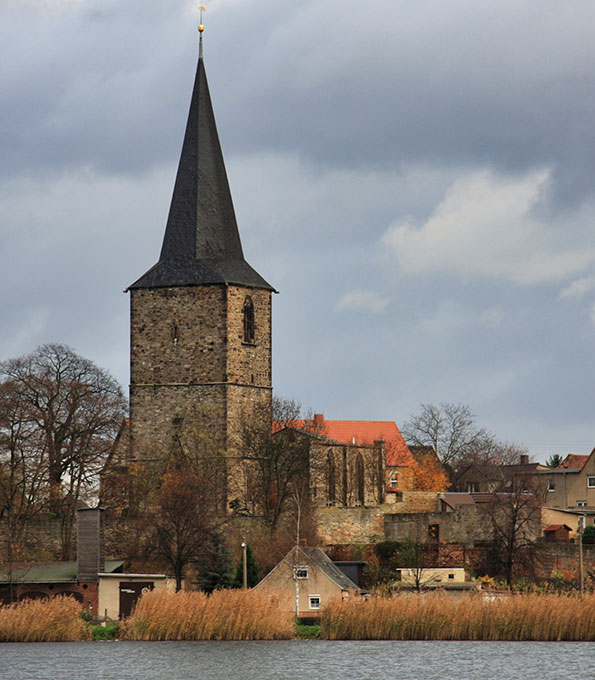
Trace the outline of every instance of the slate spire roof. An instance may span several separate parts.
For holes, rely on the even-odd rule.
[[[200,54],[181,154],[159,261],[133,284],[128,289],[215,284],[235,284],[275,291],[245,260],[242,248],[210,97],[203,58]]]

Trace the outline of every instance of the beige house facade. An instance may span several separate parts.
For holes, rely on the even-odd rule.
[[[317,617],[332,598],[338,597],[345,599],[362,591],[341,571],[320,548],[305,546],[295,546],[255,588],[273,591],[279,597],[280,607],[283,611],[289,611],[300,617]]]
[[[547,481],[546,488],[547,488],[545,502],[547,506],[551,507],[580,509],[585,508],[595,509],[595,448],[585,460],[579,460],[575,467],[566,467],[560,466],[542,474]]]

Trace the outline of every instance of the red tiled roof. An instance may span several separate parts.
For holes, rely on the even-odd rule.
[[[391,421],[363,421],[341,420],[326,420],[318,413],[313,420],[301,420],[293,422],[293,426],[308,430],[345,444],[370,445],[379,440],[385,442],[386,460],[386,465],[393,466],[408,466],[414,464],[414,459],[404,439],[395,422]]]
[[[573,530],[568,525],[564,524],[551,524],[553,525],[549,525],[545,530],[544,528],[544,532],[551,532],[556,531],[562,528],[564,528],[570,531]]]
[[[563,462],[557,467],[560,469],[582,469],[590,455],[584,454],[571,454],[573,453],[567,455]]]

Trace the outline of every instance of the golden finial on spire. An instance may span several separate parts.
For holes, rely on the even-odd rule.
[[[198,29],[200,37],[199,42],[199,58],[202,58],[203,54],[203,46],[202,42],[204,27],[202,20],[203,12],[206,11],[206,7],[200,6],[200,23]]]

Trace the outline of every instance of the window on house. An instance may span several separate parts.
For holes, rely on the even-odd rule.
[[[429,524],[428,527],[428,535],[431,541],[439,541],[439,524]]]
[[[316,594],[313,594],[309,595],[309,608],[312,610],[316,610],[320,609],[321,604],[321,600],[320,595]]]
[[[553,480],[549,480],[547,490],[550,491],[555,491],[555,481]]]
[[[247,296],[245,299],[243,307],[243,340],[245,343],[254,344],[255,338],[254,306],[251,297]]]
[[[479,483],[477,482],[468,482],[467,487],[467,492],[470,493],[478,493],[479,491]]]
[[[398,474],[395,472],[391,472],[389,482],[390,487],[394,488],[398,487]]]
[[[578,500],[577,503],[577,507],[586,507],[587,505],[587,501],[585,500]]]
[[[297,567],[296,568],[296,578],[299,579],[308,579],[308,567],[306,566],[299,566]]]
[[[448,579],[450,580],[454,580],[455,578],[455,574],[453,573],[449,573],[448,575]]]
[[[590,488],[595,488],[595,475],[593,475],[587,477],[587,487]]]

